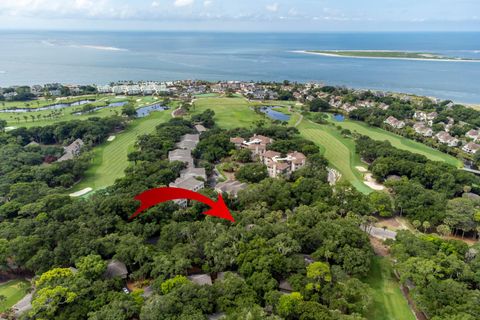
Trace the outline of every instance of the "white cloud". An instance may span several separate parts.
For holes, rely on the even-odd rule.
[[[203,3],[204,7],[210,7],[208,6],[212,5],[213,1],[211,0],[205,0]]]
[[[192,5],[194,2],[194,0],[175,0],[174,5],[174,6],[179,7],[183,7]]]
[[[156,8],[158,8],[160,5],[160,3],[156,1],[154,1],[151,3],[151,7]]]
[[[37,17],[56,18],[108,18],[114,19],[117,18],[127,18],[131,17],[136,13],[134,9],[127,5],[113,5],[112,0],[66,0],[62,1],[50,0],[0,0],[0,15],[11,16]]]
[[[279,8],[279,4],[277,3],[273,3],[271,4],[270,4],[265,7],[267,11],[273,12],[277,12]]]

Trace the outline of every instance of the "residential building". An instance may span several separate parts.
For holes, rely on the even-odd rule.
[[[195,128],[199,134],[200,134],[207,131],[207,130],[203,125],[199,124],[197,124],[196,126],[195,124]]]
[[[405,127],[405,123],[404,121],[400,121],[394,117],[393,116],[389,116],[384,122],[386,124],[392,127],[397,129],[401,129],[401,128]]]
[[[253,157],[257,156],[261,156],[263,153],[267,151],[267,146],[273,142],[273,139],[261,135],[257,135],[255,134],[248,142],[244,140],[240,146],[240,147],[248,149],[252,151],[252,155]],[[231,141],[237,145],[237,143],[241,140],[238,138],[232,138]]]
[[[429,127],[425,125],[426,124],[422,122],[418,122],[414,124],[413,128],[417,134],[419,134],[426,137],[431,137],[433,134],[433,130]]]
[[[473,140],[476,141],[480,138],[480,131],[476,130],[475,130],[471,129],[473,130],[468,131],[465,136],[468,138]]]
[[[177,143],[177,147],[181,149],[190,150],[190,151],[194,149],[196,149],[195,148],[199,142],[200,136],[199,134],[188,134],[184,135],[179,143]]]
[[[236,197],[239,191],[243,190],[248,186],[246,185],[248,184],[239,182],[239,181],[234,180],[232,181],[227,181],[220,183],[216,185],[215,190],[219,193],[227,193],[228,195]]]
[[[212,284],[212,279],[210,275],[206,274],[197,274],[199,275],[194,275],[188,276],[188,279],[195,284],[202,286],[206,285],[211,286]]]
[[[230,142],[234,144],[237,149],[241,148],[242,145],[245,141],[245,139],[240,137],[233,137],[235,138],[230,138]]]
[[[204,181],[197,180],[197,179],[193,177],[187,177],[189,178],[180,177],[182,178],[178,178],[175,182],[170,184],[169,187],[175,188],[179,188],[197,192],[204,188]],[[187,199],[182,199],[178,200],[174,200],[179,206],[185,207],[189,204],[188,203]]]
[[[459,141],[459,140],[451,136],[448,132],[442,131],[438,133],[437,133],[436,137],[440,143],[446,144],[451,147],[454,147],[458,145]]]
[[[266,165],[268,170],[269,176],[275,178],[281,176],[287,176],[301,168],[306,165],[306,156],[301,153],[296,151],[291,153],[288,153],[286,157],[282,158],[280,153],[273,151],[267,151],[261,155],[261,161]]]
[[[189,167],[181,172],[181,176],[184,178],[189,178],[191,177],[199,179],[205,181],[207,180],[207,177],[205,168],[197,168]]]
[[[187,167],[193,167],[194,163],[194,162],[193,158],[191,154],[191,150],[181,149],[175,149],[177,150],[170,151],[168,155],[168,158],[170,162],[177,161],[179,161],[187,164]]]
[[[472,154],[476,154],[480,149],[480,145],[473,142],[470,142],[463,146],[462,150],[468,153]]]
[[[128,275],[128,271],[126,266],[123,262],[116,260],[111,260],[108,264],[104,276],[109,279],[116,278],[114,277],[119,277],[123,279],[126,279]]]
[[[81,149],[84,145],[84,143],[81,139],[77,139],[67,147],[64,147],[64,155],[57,160],[57,162],[67,161],[68,160],[72,160],[74,157],[79,155],[81,151]]]

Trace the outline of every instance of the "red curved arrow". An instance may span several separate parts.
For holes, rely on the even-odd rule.
[[[167,187],[162,188],[150,189],[136,196],[135,199],[141,201],[141,204],[137,211],[129,218],[132,219],[139,215],[142,212],[160,203],[173,200],[186,199],[195,200],[208,205],[212,208],[202,214],[216,217],[234,222],[236,222],[228,209],[221,195],[218,195],[218,201],[216,202],[205,196],[195,192],[186,189]]]

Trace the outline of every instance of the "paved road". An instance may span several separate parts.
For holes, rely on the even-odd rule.
[[[388,230],[388,229],[379,228],[375,227],[372,227],[367,229],[368,233],[372,236],[376,238],[384,240],[389,239],[395,239],[397,234],[396,232]]]

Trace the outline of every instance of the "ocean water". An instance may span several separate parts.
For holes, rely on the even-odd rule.
[[[0,86],[59,82],[63,83],[104,84],[119,80],[167,80],[190,79],[219,80],[268,80],[281,81],[286,79],[299,82],[318,81],[333,85],[344,85],[349,87],[376,89],[419,94],[468,103],[480,103],[480,63],[466,62],[412,61],[344,58],[317,56],[292,52],[298,50],[396,50],[433,52],[447,55],[480,59],[480,33],[312,33],[308,34],[288,33],[235,33],[159,32],[50,32],[0,31]]]

